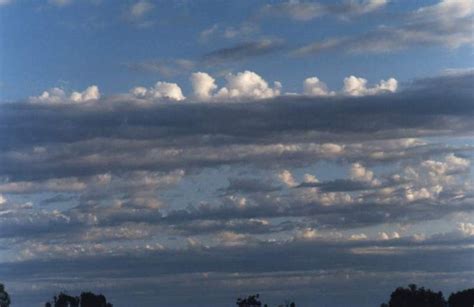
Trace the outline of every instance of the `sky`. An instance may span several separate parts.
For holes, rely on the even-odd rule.
[[[408,1],[396,0],[287,1],[87,0],[0,0],[0,279],[12,297],[14,307],[40,306],[60,290],[76,295],[82,291],[102,292],[116,307],[137,306],[217,307],[234,305],[237,297],[259,292],[265,302],[275,306],[290,298],[302,307],[325,306],[380,306],[396,287],[416,283],[446,294],[474,285],[474,99],[474,3],[469,0]]]

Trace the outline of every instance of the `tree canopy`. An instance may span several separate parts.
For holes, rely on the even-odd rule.
[[[472,289],[468,289],[454,293],[452,293],[449,297],[448,301],[449,307],[473,307],[474,305],[474,288],[470,288]]]
[[[53,301],[45,303],[45,307],[114,307],[111,303],[106,300],[105,296],[101,294],[97,295],[91,292],[83,292],[78,296],[72,296],[62,292],[58,295],[53,297]]]
[[[11,303],[10,297],[8,293],[6,291],[4,285],[0,283],[0,307],[9,307]]]

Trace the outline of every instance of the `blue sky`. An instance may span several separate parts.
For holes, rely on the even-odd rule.
[[[302,56],[291,56],[292,50],[310,43],[345,36],[358,36],[383,26],[399,26],[406,22],[406,15],[434,1],[392,1],[371,12],[364,14],[349,13],[336,16],[330,14],[303,20],[295,19],[290,16],[274,15],[262,13],[269,4],[262,1],[240,1],[233,3],[206,1],[197,3],[192,1],[158,2],[152,4],[139,16],[130,18],[134,2],[88,1],[67,2],[63,4],[23,1],[3,5],[0,14],[2,25],[2,92],[2,99],[11,101],[34,95],[48,88],[60,86],[76,90],[96,83],[106,95],[127,91],[131,87],[142,84],[150,85],[159,80],[178,82],[184,89],[189,89],[189,73],[195,70],[217,73],[251,70],[272,80],[280,80],[288,92],[300,91],[302,79],[315,75],[333,87],[340,88],[344,77],[353,74],[364,77],[372,82],[391,77],[404,81],[436,74],[447,68],[463,68],[472,66],[472,49],[465,44],[455,48],[447,47],[441,43],[421,47],[414,44],[402,50],[348,54],[343,49]],[[266,39],[270,39],[281,42],[281,48],[264,55],[224,61],[216,65],[201,65],[203,55],[217,50],[231,47],[248,42],[257,42]],[[194,66],[185,70],[175,66],[176,72],[164,75],[157,70],[143,71],[134,70],[129,66],[137,63],[170,62],[178,59],[184,59],[194,62]]]
[[[116,306],[221,306],[233,304],[236,297],[258,292],[272,306],[291,298],[300,306],[379,306],[396,287],[415,283],[446,292],[471,287],[474,281],[474,225],[473,142],[474,120],[473,87],[473,2],[468,0],[410,1],[384,0],[300,1],[157,1],[60,0],[36,1],[0,0],[0,279],[18,307],[39,305],[59,290],[103,292]]]

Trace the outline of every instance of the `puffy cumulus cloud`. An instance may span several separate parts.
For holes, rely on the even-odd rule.
[[[92,85],[85,89],[84,91],[80,92],[75,91],[68,97],[63,89],[59,88],[53,88],[47,91],[45,91],[39,96],[35,96],[28,98],[31,103],[53,104],[70,103],[86,103],[93,102],[99,100],[101,96],[98,86]]]
[[[470,189],[471,182],[468,178],[467,182],[465,177],[470,168],[470,161],[450,153],[445,156],[443,160],[434,160],[430,159],[422,161],[418,166],[406,166],[402,174],[396,176],[396,180],[407,183],[403,185],[405,193],[405,197],[408,202],[412,202],[420,200],[437,200],[442,194],[447,195],[451,198],[463,198]]]
[[[64,91],[65,90],[63,90],[59,88],[53,88],[51,89],[43,92],[40,96],[36,96],[32,97],[29,98],[30,102],[39,103],[59,103],[67,101],[66,95]]]
[[[6,203],[7,200],[6,199],[3,195],[0,194],[0,206]]]
[[[467,172],[470,167],[470,160],[455,156],[455,155],[451,153],[445,156],[444,161],[430,160],[426,160],[421,163],[422,168],[428,173],[428,177],[432,182],[439,183],[449,183],[453,179],[453,175]]]
[[[281,86],[281,82],[275,82],[273,88],[269,86],[267,82],[260,76],[254,72],[250,71],[246,71],[235,74],[230,74],[226,76],[226,85],[214,93],[217,88],[214,78],[207,74],[202,72],[194,73],[191,77],[191,81],[193,89],[194,95],[198,100],[205,101],[227,101],[231,100],[238,101],[244,99],[265,99],[274,97],[280,95]]]
[[[153,87],[149,88],[141,87],[141,86],[133,88],[130,92],[133,96],[140,99],[149,100],[158,100],[181,101],[187,99],[183,94],[181,88],[175,83],[164,82],[158,81]]]
[[[297,184],[292,174],[289,170],[283,170],[278,176],[281,181],[282,182],[289,187],[295,187]]]
[[[215,79],[208,74],[203,72],[196,72],[191,75],[190,79],[192,86],[193,90],[193,94],[196,99],[200,101],[207,101],[211,99],[214,91],[217,89],[217,85],[215,83]]]
[[[220,88],[216,85],[216,80],[210,75],[204,72],[191,73],[190,80],[192,87],[192,97],[195,101],[204,102],[220,102],[268,99],[280,96],[282,85],[276,80],[272,88],[265,79],[256,73],[248,70],[234,74],[229,74],[225,77],[226,81],[225,85]],[[382,80],[373,87],[367,88],[367,79],[351,76],[344,79],[344,89],[340,92],[330,91],[324,82],[315,77],[304,79],[302,96],[328,96],[341,95],[358,96],[373,95],[390,92],[395,92],[397,88],[397,80],[391,78],[387,80]],[[155,85],[149,88],[138,86],[131,89],[128,95],[118,95],[105,101],[113,103],[121,101],[130,96],[141,101],[181,101],[188,100],[177,83],[158,81]],[[53,88],[44,92],[38,96],[29,97],[30,103],[47,104],[60,104],[64,103],[81,104],[87,104],[99,100],[101,96],[98,86],[92,85],[81,92],[75,91],[68,95],[62,88]]]
[[[463,235],[468,236],[474,236],[474,224],[472,223],[459,223],[458,225],[458,229]]]
[[[226,78],[227,84],[216,93],[216,98],[221,99],[221,98],[228,99],[262,99],[271,98],[280,95],[281,83],[276,81],[273,88],[269,87],[268,83],[259,75],[250,71],[246,71],[235,74],[229,74]]]
[[[97,100],[100,99],[100,95],[99,88],[94,85],[87,88],[87,89],[82,92],[73,92],[70,97],[71,100],[77,103],[85,102],[93,100]]]
[[[352,75],[344,79],[344,86],[340,92],[330,91],[325,83],[316,77],[311,77],[304,80],[303,85],[303,94],[309,96],[332,96],[337,95],[360,96],[375,95],[379,94],[396,92],[398,87],[398,82],[395,78],[390,78],[387,80],[382,80],[377,84],[372,87],[367,86],[368,81],[363,78]]]
[[[386,232],[379,232],[378,236],[378,240],[382,240],[383,241],[387,240],[400,239],[400,234],[397,232],[388,233]]]
[[[367,80],[363,78],[357,77],[352,75],[345,78],[344,81],[343,93],[347,95],[354,96],[376,95],[381,93],[392,92],[392,93],[396,91],[398,87],[398,83],[396,79],[390,78],[387,80],[381,80],[380,83],[371,88],[367,88]]]
[[[350,172],[350,178],[357,181],[372,182],[374,178],[374,173],[366,168],[360,163],[355,163],[351,165]]]
[[[311,174],[305,174],[304,177],[304,183],[311,184],[318,183],[319,181],[316,176],[315,176]]]
[[[407,201],[412,202],[420,200],[433,199],[434,199],[438,196],[441,191],[442,193],[442,187],[438,185],[439,186],[429,187],[431,188],[421,187],[422,188],[407,187],[405,190],[405,197]]]
[[[305,79],[303,85],[303,91],[304,95],[313,96],[323,96],[334,95],[335,93],[331,91],[329,91],[326,84],[318,79],[317,77],[312,77]]]

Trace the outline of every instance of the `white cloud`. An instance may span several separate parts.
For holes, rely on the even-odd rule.
[[[459,223],[458,226],[459,231],[464,235],[467,236],[474,236],[474,224],[472,223]]]
[[[30,97],[29,101],[33,103],[55,104],[64,103],[82,103],[95,101],[100,99],[100,93],[99,88],[95,85],[93,85],[88,87],[88,88],[81,92],[74,92],[68,97],[63,89],[59,88],[53,88],[47,91],[45,91],[39,96]]]
[[[217,98],[232,99],[250,98],[251,99],[260,99],[271,98],[280,95],[281,83],[275,81],[274,88],[270,88],[267,83],[262,77],[255,73],[250,71],[246,71],[235,74],[230,74],[226,77],[227,85],[219,90],[216,95]]]
[[[268,99],[280,96],[282,86],[280,82],[274,82],[274,86],[270,87],[266,80],[256,73],[248,70],[234,74],[229,74],[225,77],[226,81],[225,85],[220,88],[216,85],[216,80],[210,75],[204,72],[198,72],[191,74],[190,79],[193,91],[191,96],[195,101],[206,102],[237,102],[245,100],[251,100]],[[344,79],[344,89],[340,92],[330,91],[325,84],[316,77],[311,77],[304,80],[304,90],[302,94],[296,93],[290,95],[324,96],[343,95],[359,96],[372,95],[388,92],[395,92],[397,88],[397,81],[392,78],[380,81],[380,83],[371,88],[367,88],[367,79],[351,76]],[[29,97],[31,103],[57,104],[64,103],[89,103],[101,99],[101,94],[97,85],[91,85],[81,92],[75,91],[69,95],[62,89],[57,87],[44,91],[41,95]],[[148,88],[141,86],[134,87],[129,92],[132,97],[147,101],[159,100],[182,101],[187,100],[178,84],[170,82],[159,81],[152,87]],[[329,151],[339,151],[343,149],[339,146],[327,144]],[[116,101],[112,98],[111,102]]]
[[[97,86],[94,85],[87,88],[87,89],[82,92],[73,92],[70,97],[71,100],[78,103],[85,102],[92,100],[96,100],[100,99],[100,94],[99,90]]]
[[[53,88],[48,91],[44,91],[40,96],[31,97],[29,98],[30,102],[37,103],[59,103],[67,101],[65,91],[59,88]]]
[[[0,206],[6,203],[6,200],[4,196],[0,194]]]
[[[230,231],[224,231],[217,236],[217,240],[221,245],[228,246],[239,246],[254,242],[255,238],[249,235],[241,234]]]
[[[148,89],[144,87],[135,87],[129,92],[134,96],[141,99],[152,100],[166,100],[181,101],[187,98],[183,94],[181,88],[175,83],[164,82],[158,81],[154,86]]]
[[[316,176],[309,174],[305,174],[304,177],[304,182],[307,183],[318,183],[319,181]]]
[[[350,53],[359,53],[366,54],[367,52],[380,53],[397,51],[418,46],[425,46],[438,45],[453,49],[466,45],[474,46],[474,37],[472,34],[474,29],[472,19],[474,16],[474,2],[470,0],[443,0],[433,5],[422,7],[407,14],[400,20],[402,24],[396,27],[390,26],[381,26],[374,30],[365,33],[359,36],[351,36],[330,38],[326,41],[318,41],[299,48],[293,52],[296,55],[314,54],[326,50],[344,50]],[[354,6],[354,11],[364,12],[364,8],[369,9],[377,6],[377,1],[371,1],[372,3],[363,7]]]
[[[312,240],[321,237],[321,236],[316,229],[310,228],[305,228],[305,229],[298,231],[298,232],[295,237],[296,239],[303,240]]]
[[[283,170],[278,176],[281,181],[289,187],[293,187],[297,185],[297,184],[293,176],[290,171],[286,170]]]
[[[290,1],[273,5],[266,5],[262,10],[263,15],[270,15],[287,17],[297,21],[307,21],[327,15],[334,15],[343,18],[365,14],[372,12],[385,6],[388,2],[388,0],[349,0],[345,1],[340,4],[326,4],[313,1],[312,2],[304,1],[290,0]]]
[[[194,96],[197,100],[202,101],[207,101],[211,99],[214,91],[217,89],[217,85],[215,83],[215,79],[208,74],[203,72],[196,72],[191,75],[190,80],[192,85]]]
[[[366,240],[368,239],[367,235],[363,234],[365,233],[362,233],[358,234],[352,234],[349,238],[349,240],[354,241]]]
[[[352,163],[350,171],[350,175],[351,179],[358,181],[368,182],[372,182],[372,181],[374,177],[374,173],[363,166],[362,164],[358,163]]]
[[[385,6],[389,1],[387,0],[370,0],[356,1],[352,0],[347,2],[351,12],[354,14],[364,14],[372,12]]]
[[[395,78],[390,78],[387,80],[382,80],[377,84],[372,87],[367,87],[368,80],[352,75],[344,79],[344,85],[342,91],[337,93],[329,90],[326,84],[316,77],[311,77],[304,80],[303,85],[303,94],[309,96],[331,96],[336,95],[363,96],[397,92],[398,82]]]
[[[206,73],[200,72],[196,73],[191,76],[191,80],[195,97],[202,101],[238,101],[244,99],[263,99],[275,97],[280,95],[281,83],[276,81],[273,88],[269,87],[268,83],[260,76],[254,72],[250,71],[244,71],[236,74],[230,74],[226,76],[226,85],[218,90],[214,95],[213,91],[217,89],[214,78]]]
[[[304,91],[304,95],[313,96],[323,96],[334,95],[335,93],[331,91],[331,93],[328,89],[326,84],[318,79],[317,77],[311,77],[304,80],[303,87]]]
[[[374,95],[389,92],[394,92],[398,89],[398,84],[397,80],[393,78],[389,78],[388,80],[381,80],[380,83],[371,88],[367,88],[367,80],[363,78],[357,77],[352,75],[345,78],[344,81],[343,93],[350,96],[357,96]]]
[[[451,153],[446,155],[441,161],[431,159],[422,161],[417,167],[406,167],[403,174],[399,176],[402,181],[410,182],[405,187],[405,200],[411,202],[424,199],[435,199],[439,197],[441,192],[444,192],[452,197],[463,197],[470,185],[469,181],[464,181],[462,175],[467,174],[470,168],[470,161],[464,158],[458,157]]]
[[[381,240],[388,240],[399,239],[400,237],[399,233],[397,232],[388,233],[386,232],[380,232],[378,236],[378,239]]]
[[[0,183],[0,192],[7,193],[28,193],[41,191],[58,192],[74,192],[81,191],[85,190],[87,186],[87,182],[79,179],[75,177],[69,177],[67,178],[55,179],[50,179],[43,181],[24,181],[10,182]]]
[[[419,200],[427,199],[431,199],[438,195],[441,191],[440,189],[431,191],[431,189],[429,190],[430,189],[423,187],[418,189],[411,187],[409,187],[405,189],[405,197],[407,201],[411,202]]]

